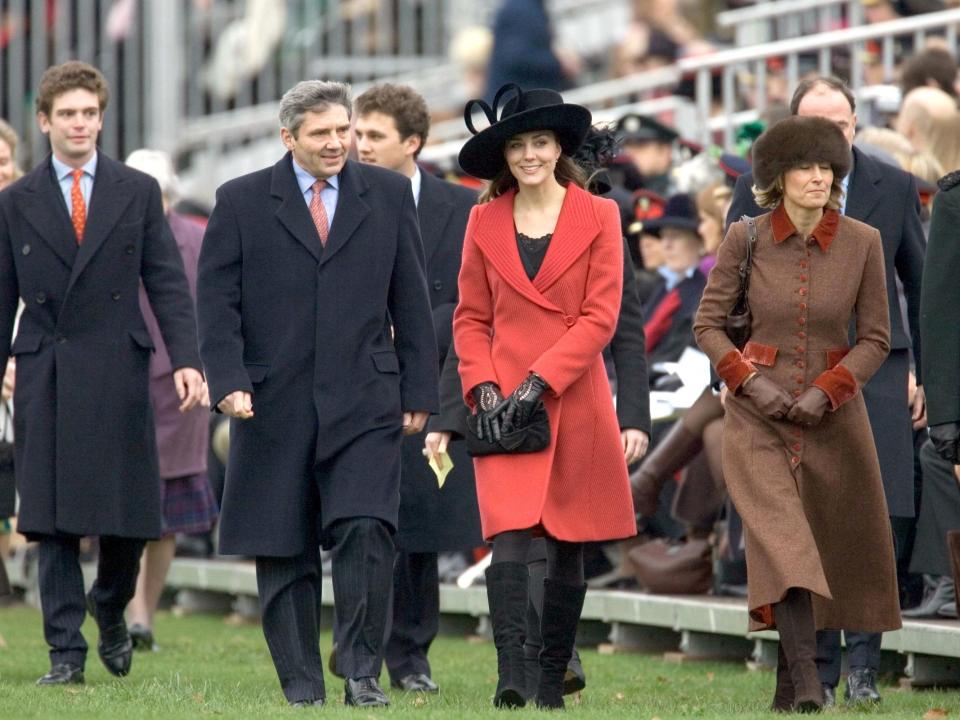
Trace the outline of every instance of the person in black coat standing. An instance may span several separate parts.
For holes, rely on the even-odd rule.
[[[341,82],[303,81],[288,91],[280,102],[281,138],[289,153],[273,166],[231,181],[219,188],[200,256],[198,291],[201,354],[217,409],[233,417],[220,529],[220,552],[255,556],[264,633],[286,698],[293,705],[322,705],[326,696],[319,648],[320,544],[332,550],[337,623],[340,633],[338,668],[346,675],[345,702],[349,705],[387,705],[389,700],[377,684],[395,554],[393,536],[398,520],[401,436],[421,431],[430,412],[437,410],[437,349],[424,273],[424,259],[410,181],[397,173],[346,159],[352,141],[350,88]]]
[[[87,645],[80,631],[87,608],[99,627],[98,654],[109,672],[122,677],[130,671],[132,646],[122,613],[134,593],[141,552],[146,541],[161,536],[161,520],[157,452],[148,391],[148,368],[153,345],[139,308],[138,290],[142,280],[170,354],[181,413],[204,399],[193,306],[177,246],[164,218],[160,190],[155,180],[107,157],[96,145],[108,99],[108,86],[100,71],[84,63],[70,62],[49,68],[41,79],[36,101],[39,129],[49,137],[52,153],[20,181],[0,195],[0,368],[12,353],[17,357],[17,384],[15,396],[16,472],[21,501],[18,530],[39,544],[39,583],[45,637],[50,647],[51,670],[38,681],[42,686],[83,682]],[[97,578],[86,600],[78,555],[79,538],[90,535],[101,537]],[[25,306],[15,341],[10,345],[19,299]]]
[[[903,551],[902,518],[914,517],[914,466],[912,423],[925,421],[925,398],[921,383],[921,347],[919,331],[920,294],[925,244],[919,213],[919,194],[913,177],[899,169],[875,160],[852,144],[856,126],[854,94],[839,79],[819,76],[800,83],[790,103],[793,115],[820,116],[836,122],[852,145],[853,166],[847,180],[841,212],[879,229],[883,242],[891,333],[891,351],[881,368],[862,389],[878,452],[888,510],[893,522],[895,547],[898,555]],[[881,636],[877,633],[845,633],[851,669],[845,695],[850,703],[879,701],[875,676],[879,669]],[[817,662],[828,705],[833,703],[841,668],[840,629],[818,632]],[[738,178],[727,220],[728,226],[743,215],[755,216],[765,212],[755,205],[752,194],[753,174],[748,172]],[[907,398],[911,348],[914,356],[918,385],[912,409]],[[907,303],[908,328],[904,327],[896,279],[902,282]]]
[[[471,461],[462,447],[452,448],[454,468],[442,489],[422,453],[425,432],[404,437],[402,449],[399,523],[396,538],[398,553],[394,568],[392,618],[385,647],[385,659],[393,687],[409,691],[438,692],[426,654],[440,627],[438,552],[468,550],[483,544]],[[444,181],[422,171],[415,161],[429,134],[430,118],[425,100],[410,87],[385,84],[372,87],[355,100],[357,149],[360,161],[394,170],[410,178],[426,260],[426,273],[441,366],[452,343],[452,315],[458,299],[458,275],[467,220],[477,197],[472,189]]]

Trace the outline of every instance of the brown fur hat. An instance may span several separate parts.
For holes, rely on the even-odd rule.
[[[801,164],[827,162],[831,165],[836,180],[843,178],[850,170],[852,161],[850,145],[840,129],[834,122],[820,117],[802,116],[791,116],[780,121],[766,130],[752,146],[754,182],[757,188],[764,189],[771,188],[780,176]]]

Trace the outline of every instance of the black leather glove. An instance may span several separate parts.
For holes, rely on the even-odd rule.
[[[960,428],[960,423],[955,422],[933,425],[929,429],[929,435],[936,451],[942,458],[955,465],[960,464]]]
[[[527,377],[513,392],[508,399],[503,415],[501,426],[506,431],[523,427],[527,424],[541,396],[548,386],[542,377],[531,372]]]
[[[499,441],[501,434],[501,421],[500,417],[506,407],[506,403],[497,384],[492,382],[485,382],[474,387],[471,392],[478,411],[471,420],[476,422],[478,438],[490,442]]]

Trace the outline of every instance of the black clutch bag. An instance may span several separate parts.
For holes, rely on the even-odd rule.
[[[475,457],[499,454],[514,454],[540,452],[550,445],[550,429],[548,415],[541,400],[534,410],[527,424],[510,432],[502,432],[499,441],[490,442],[477,436],[477,424],[473,415],[468,415],[466,422],[466,448],[469,455]]]
[[[752,268],[752,253],[757,240],[757,233],[755,219],[745,215],[741,219],[746,223],[749,236],[746,257],[738,269],[740,280],[738,297],[734,305],[727,315],[725,321],[725,329],[728,339],[741,351],[750,338],[752,327],[752,316],[748,298],[749,281]]]

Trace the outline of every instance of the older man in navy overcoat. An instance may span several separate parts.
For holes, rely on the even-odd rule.
[[[220,526],[220,552],[255,556],[264,632],[286,699],[293,705],[321,705],[326,697],[318,642],[321,583],[318,543],[332,549],[337,621],[340,629],[339,668],[346,677],[345,703],[353,705],[386,705],[389,701],[377,684],[395,551],[392,536],[397,526],[401,437],[421,430],[429,413],[437,410],[438,359],[415,207],[409,180],[400,174],[346,160],[351,141],[349,88],[337,82],[303,81],[287,92],[280,104],[281,138],[290,152],[274,166],[234,180],[220,187],[200,257],[198,288],[201,352],[217,409],[231,415],[231,444]]]
[[[139,308],[138,289],[143,281],[169,352],[183,411],[199,403],[202,390],[193,306],[180,256],[163,214],[160,190],[155,180],[106,156],[95,146],[109,96],[106,81],[96,69],[82,62],[69,62],[46,70],[37,93],[37,120],[51,143],[52,154],[0,197],[0,367],[5,367],[10,353],[18,357],[15,402],[15,462],[20,501],[18,530],[39,543],[39,586],[45,637],[50,648],[51,670],[38,681],[42,686],[83,683],[87,645],[80,631],[87,606],[99,626],[98,652],[108,671],[121,677],[130,671],[132,647],[122,614],[134,591],[144,540],[159,537],[161,530],[160,491],[156,444],[148,391],[148,368],[153,345]],[[77,544],[84,535],[101,536],[98,576],[86,600]],[[19,301],[25,304],[16,339],[10,342]]]

